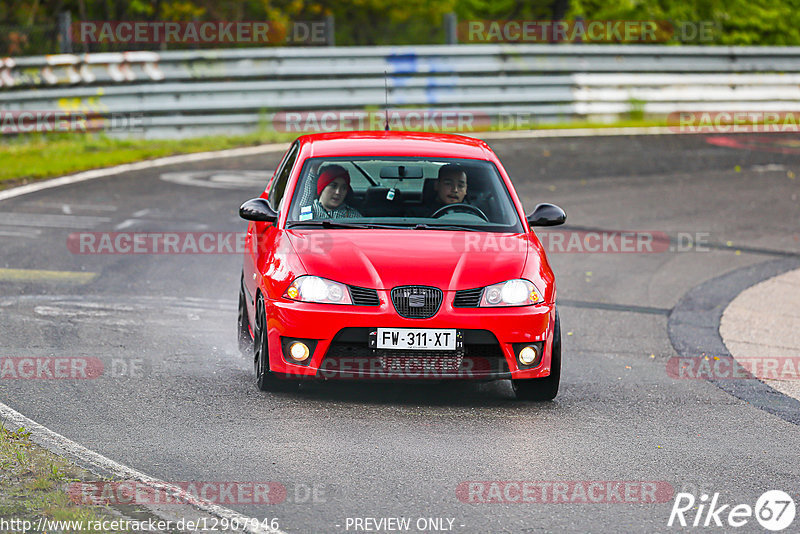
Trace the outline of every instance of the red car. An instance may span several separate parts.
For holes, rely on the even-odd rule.
[[[260,390],[283,389],[303,379],[493,380],[510,379],[518,399],[549,400],[558,394],[561,364],[561,341],[554,275],[532,226],[561,225],[567,218],[563,210],[551,204],[539,204],[527,218],[503,165],[485,142],[463,136],[404,132],[347,132],[300,136],[285,154],[264,193],[240,206],[240,217],[249,220],[239,302],[238,335],[241,349],[253,359]]]

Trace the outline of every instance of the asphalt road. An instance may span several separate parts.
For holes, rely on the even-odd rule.
[[[656,253],[551,253],[557,279],[563,334],[564,367],[561,392],[553,403],[534,404],[515,402],[509,384],[310,384],[295,393],[268,394],[255,390],[251,363],[238,354],[235,342],[235,310],[241,262],[237,254],[75,254],[68,246],[70,232],[241,231],[246,225],[236,216],[239,203],[260,193],[280,153],[161,168],[47,190],[0,203],[0,335],[0,356],[97,358],[104,367],[98,379],[0,379],[0,401],[69,438],[108,457],[166,481],[277,481],[287,489],[287,499],[275,505],[225,504],[251,517],[278,518],[282,529],[290,533],[355,532],[347,518],[411,517],[411,532],[419,518],[442,518],[452,532],[666,532],[673,498],[657,503],[464,503],[456,492],[464,481],[653,481],[695,494],[719,492],[720,503],[752,505],[766,490],[781,489],[798,498],[800,432],[796,423],[753,406],[705,380],[674,379],[666,372],[668,359],[677,356],[666,330],[670,311],[691,289],[716,277],[769,260],[800,256],[800,159],[792,150],[769,151],[763,146],[795,146],[785,137],[762,136],[756,150],[712,145],[702,135],[490,141],[510,173],[527,209],[542,201],[557,203],[568,211],[568,229],[663,231],[675,240],[672,249]],[[691,237],[706,245],[700,250],[676,250]],[[754,518],[736,532],[764,532]],[[8,269],[95,273],[91,275],[40,273]]]

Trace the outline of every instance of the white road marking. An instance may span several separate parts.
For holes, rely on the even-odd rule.
[[[138,220],[136,219],[126,219],[126,220],[119,224],[115,226],[115,229],[118,230],[124,229],[129,227],[132,226],[138,222]]]
[[[0,227],[0,237],[16,237],[37,238],[42,234],[43,230],[34,228],[18,228],[10,229],[11,227]]]
[[[37,282],[41,281],[48,282],[58,282],[80,284],[85,284],[90,282],[96,278],[97,274],[93,272],[45,270],[0,268],[0,281],[7,282]]]
[[[179,502],[185,491],[178,486],[157,479],[86,448],[28,418],[4,404],[0,402],[0,416],[7,428],[13,431],[19,428],[29,431],[35,442],[61,456],[66,457],[98,474],[107,474],[120,479],[136,481],[172,497]],[[248,527],[238,531],[256,534],[287,534],[280,530],[265,529],[258,525],[254,528],[248,518],[232,510],[196,497],[192,499],[191,507],[221,519],[226,519],[229,524],[235,522],[240,525],[248,525]],[[150,510],[160,516],[164,510]]]
[[[275,170],[243,170],[239,171],[223,170],[205,170],[201,171],[172,172],[161,174],[160,178],[165,181],[183,185],[213,188],[235,189],[254,188],[265,188]]]
[[[112,309],[69,309],[57,306],[42,306],[34,306],[33,313],[36,317],[49,318],[63,318],[72,322],[87,322],[93,325],[102,325],[120,327],[142,326],[142,321],[137,318],[127,319],[119,316],[119,311]]]
[[[142,327],[151,323],[162,327],[168,321],[200,320],[204,317],[210,320],[223,314],[231,314],[235,309],[235,302],[204,299],[193,300],[182,298],[161,297],[149,298],[134,296],[88,302],[81,299],[86,297],[40,295],[32,299],[25,297],[9,297],[0,299],[0,310],[11,315],[17,315],[26,320],[30,319],[77,322],[118,327]],[[3,274],[0,269],[0,281]]]
[[[60,228],[81,229],[92,228],[103,223],[108,223],[111,219],[107,217],[48,214],[17,212],[0,212],[0,224],[7,226],[25,226],[55,228]]]
[[[72,211],[69,204],[63,204],[61,208],[62,208],[62,212],[65,214],[70,215],[72,214]]]
[[[785,166],[781,164],[770,163],[765,165],[754,165],[749,169],[755,172],[768,172],[785,171],[787,170]]]
[[[82,211],[103,211],[110,212],[117,211],[117,206],[106,204],[78,204],[72,203],[68,204],[53,202],[38,201],[30,203],[29,205],[50,208],[60,208],[63,210],[63,206],[68,206],[68,209]]]
[[[37,315],[51,317],[86,317],[91,318],[108,317],[113,312],[101,310],[66,310],[60,307],[48,306],[35,306],[33,312]]]

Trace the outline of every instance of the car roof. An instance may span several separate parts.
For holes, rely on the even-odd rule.
[[[349,131],[322,133],[300,136],[299,141],[306,146],[308,157],[367,156],[432,157],[462,158],[486,160],[492,160],[493,153],[484,141],[464,136],[448,134],[400,131]]]

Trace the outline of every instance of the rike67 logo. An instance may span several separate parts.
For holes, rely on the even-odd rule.
[[[693,494],[681,492],[677,494],[666,526],[678,525],[682,527],[727,527],[727,532],[731,528],[739,528],[749,523],[754,516],[761,527],[770,531],[782,531],[791,525],[794,520],[796,512],[796,505],[791,496],[785,492],[778,490],[772,490],[764,493],[757,500],[753,508],[748,504],[733,504],[721,502],[719,493],[714,493],[709,501],[709,494],[702,494],[698,500]]]

